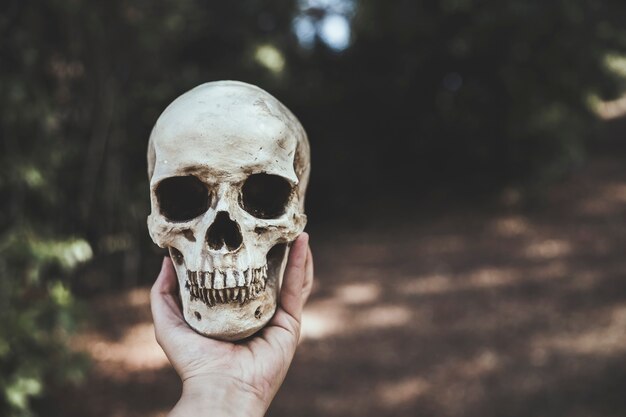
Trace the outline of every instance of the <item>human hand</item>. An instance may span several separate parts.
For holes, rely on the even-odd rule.
[[[308,243],[308,234],[302,233],[292,246],[285,272],[276,313],[266,327],[250,338],[240,342],[225,342],[202,336],[190,328],[184,320],[178,300],[178,294],[176,273],[169,258],[164,259],[161,271],[151,291],[151,306],[157,340],[183,382],[183,391],[180,399],[168,417],[235,416],[263,416],[283,381],[295,353],[300,334],[302,309],[311,291],[313,279],[313,259]]]

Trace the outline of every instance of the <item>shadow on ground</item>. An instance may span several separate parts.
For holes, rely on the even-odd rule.
[[[414,221],[403,224],[376,225],[357,231],[311,233],[316,262],[316,287],[305,313],[302,343],[287,379],[267,415],[274,416],[444,416],[518,417],[537,416],[604,417],[626,415],[626,248],[626,166],[612,158],[597,158],[581,173],[549,192],[547,208],[530,212],[514,208],[468,209],[449,208],[429,216],[416,215]],[[76,340],[75,347],[86,349],[94,359],[94,373],[82,388],[65,393],[59,407],[65,416],[111,417],[164,416],[179,394],[179,383],[153,338],[146,288],[93,300],[95,325]]]

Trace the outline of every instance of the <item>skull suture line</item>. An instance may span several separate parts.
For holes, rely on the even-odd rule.
[[[189,325],[202,334],[226,340],[239,340],[254,333],[265,325],[274,314],[290,244],[305,227],[304,198],[309,175],[309,146],[306,133],[294,115],[275,98],[258,87],[236,81],[220,81],[203,84],[185,93],[170,104],[160,116],[151,133],[148,149],[148,163],[152,211],[147,220],[152,241],[169,250],[177,273],[184,316]]]

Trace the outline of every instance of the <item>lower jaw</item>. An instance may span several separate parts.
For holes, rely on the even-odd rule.
[[[207,281],[206,273],[185,276],[181,288],[182,305],[185,319],[191,328],[200,334],[208,337],[231,342],[238,341],[251,336],[265,326],[275,313],[283,274],[283,270],[286,264],[287,244],[276,245],[267,255],[267,271],[265,283],[255,295],[247,291],[249,286],[235,286],[231,285],[227,288],[215,289],[215,281]],[[245,288],[245,296],[241,302],[242,292]],[[187,273],[185,268],[178,272]],[[236,288],[240,291],[235,298]],[[217,286],[222,286],[219,280]],[[196,284],[195,288],[190,284]],[[255,281],[252,276],[251,282]]]
[[[281,265],[285,261],[288,244],[280,242],[270,249],[267,255],[266,265],[259,268],[251,268],[244,271],[229,270],[226,274],[221,273],[221,280],[216,278],[216,271],[209,272],[199,271],[187,271],[185,286],[192,301],[197,300],[211,307],[220,304],[226,304],[243,305],[258,298],[265,292],[269,277],[277,281],[281,272]],[[225,288],[213,288],[217,286],[225,287],[230,281],[231,285]],[[233,279],[223,278],[230,274]],[[233,285],[236,281],[240,285]]]

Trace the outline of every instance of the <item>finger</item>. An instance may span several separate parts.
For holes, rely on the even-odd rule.
[[[166,348],[167,340],[173,330],[185,325],[184,319],[177,300],[177,288],[176,284],[177,280],[175,271],[170,258],[165,257],[163,261],[161,271],[151,290],[150,296],[151,308],[157,340],[165,350]]]
[[[314,278],[314,265],[313,256],[309,245],[307,248],[307,256],[305,266],[305,278],[302,291],[303,296],[303,306],[307,302],[312,290]]]
[[[153,293],[155,291],[159,293],[167,294],[171,294],[175,293],[176,289],[176,275],[171,259],[168,257],[164,257],[162,264],[161,270],[152,288]]]
[[[309,237],[307,233],[302,233],[296,240],[291,249],[282,285],[280,297],[280,304],[284,311],[292,317],[299,323],[301,316],[303,304],[303,295],[302,291],[305,279],[307,252]]]

